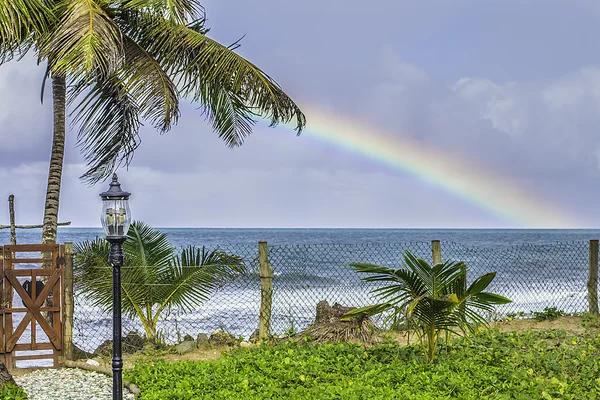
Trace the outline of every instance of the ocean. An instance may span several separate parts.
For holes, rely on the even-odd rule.
[[[275,271],[272,316],[272,332],[277,334],[304,329],[314,320],[316,305],[321,300],[352,306],[372,304],[374,299],[370,292],[373,286],[362,281],[347,264],[351,262],[369,262],[392,267],[400,266],[403,253],[408,249],[425,259],[431,259],[431,240],[441,240],[442,258],[465,261],[470,268],[471,278],[495,270],[497,275],[489,290],[509,297],[514,303],[499,308],[494,318],[510,313],[540,311],[547,307],[555,307],[570,313],[579,313],[587,310],[587,293],[586,288],[589,240],[600,238],[600,230],[474,229],[212,229],[166,228],[161,230],[167,233],[173,245],[180,248],[190,245],[212,248],[218,247],[244,257],[250,270],[248,276],[222,287],[197,309],[189,312],[173,309],[161,320],[159,328],[166,342],[175,343],[186,334],[195,336],[199,333],[223,329],[237,336],[249,337],[257,327],[260,304],[260,281],[258,276],[257,241],[267,241],[269,245],[269,260]],[[111,338],[111,316],[76,294],[74,343],[82,349],[92,352],[106,340]],[[104,236],[100,228],[59,228],[58,242],[78,242]],[[17,243],[39,243],[41,235],[41,229],[17,231]],[[131,331],[143,332],[137,319],[123,316],[124,333]],[[10,240],[9,230],[1,230],[0,243],[7,244]],[[22,338],[27,340],[28,330]]]
[[[166,228],[158,228],[168,234],[173,245],[180,247],[190,245],[220,246],[242,244],[255,244],[259,241],[266,241],[270,244],[279,245],[320,244],[354,244],[408,242],[428,242],[432,240],[440,240],[444,242],[454,242],[469,246],[492,249],[499,249],[522,244],[550,244],[558,242],[584,241],[600,238],[600,229],[439,229],[274,229],[264,228],[260,229]],[[57,242],[77,242],[104,236],[101,228],[75,228],[65,227],[59,229]],[[38,243],[41,239],[41,229],[28,229],[26,230],[17,230],[17,243]],[[0,243],[10,243],[10,234],[7,228],[0,231]]]

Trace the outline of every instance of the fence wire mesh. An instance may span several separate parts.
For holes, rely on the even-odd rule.
[[[314,321],[317,303],[323,300],[345,306],[358,307],[372,304],[377,300],[371,293],[375,286],[362,280],[348,264],[354,262],[370,263],[399,269],[403,264],[403,256],[407,250],[428,262],[432,261],[431,242],[415,242],[411,243],[360,244],[276,245],[268,247],[269,264],[274,268],[270,330],[273,335],[302,331]],[[459,243],[441,242],[443,260],[465,261],[469,269],[469,281],[486,272],[497,271],[497,276],[488,290],[513,299],[512,303],[499,307],[496,315],[489,315],[490,320],[511,313],[541,311],[546,307],[554,307],[569,313],[581,313],[587,310],[587,282],[589,251],[589,243],[584,241],[541,245],[525,244],[502,249],[489,249],[465,246]],[[165,309],[158,318],[156,324],[158,338],[169,344],[179,343],[187,334],[196,339],[198,334],[222,330],[238,337],[249,338],[258,329],[261,304],[261,281],[257,246],[253,245],[220,246],[220,250],[243,257],[247,271],[233,280],[223,282],[210,293],[208,300],[190,310],[173,307]],[[84,293],[82,284],[76,282],[74,288],[75,297],[73,343],[86,352],[110,352],[109,341],[112,337],[112,314]],[[147,284],[147,280],[135,280],[137,275],[128,274],[124,266],[123,288],[147,293],[148,298],[164,293],[162,284]],[[142,336],[148,334],[139,317],[131,314],[123,314],[123,334],[135,332]],[[124,340],[124,351],[129,346],[136,346],[135,335],[130,335],[131,340]],[[160,306],[140,311],[155,316]]]

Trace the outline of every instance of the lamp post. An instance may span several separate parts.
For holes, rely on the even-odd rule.
[[[113,382],[113,400],[122,400],[122,371],[123,367],[122,352],[122,336],[121,331],[122,327],[121,314],[121,268],[124,262],[124,254],[122,245],[125,241],[131,218],[128,201],[131,194],[122,190],[116,174],[114,174],[108,191],[99,194],[103,202],[101,220],[106,235],[106,239],[110,244],[110,250],[107,262],[112,266],[113,324],[113,349],[112,360]]]

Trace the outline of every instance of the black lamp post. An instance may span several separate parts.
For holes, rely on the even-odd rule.
[[[124,254],[122,245],[126,239],[127,232],[131,221],[131,216],[128,201],[131,194],[122,190],[116,174],[114,174],[109,190],[100,194],[103,203],[101,219],[102,225],[106,234],[106,240],[111,244],[108,262],[112,267],[112,275],[113,283],[112,287],[113,301],[113,356],[112,360],[113,382],[113,400],[122,400],[122,371],[123,367],[122,352],[122,336],[121,331],[122,327],[121,314],[121,268],[124,262]]]

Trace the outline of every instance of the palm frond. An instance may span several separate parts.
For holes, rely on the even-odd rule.
[[[176,82],[183,96],[200,103],[214,129],[229,146],[239,146],[250,133],[256,117],[260,115],[271,121],[271,126],[296,120],[296,131],[300,134],[306,122],[305,117],[298,106],[287,96],[276,82],[257,67],[227,47],[211,39],[196,25],[187,26],[143,12],[122,13],[120,22],[125,32],[148,51],[173,76],[177,77]]]
[[[75,116],[73,123],[79,126],[78,140],[77,144],[83,153],[89,168],[81,178],[91,184],[110,177],[116,168],[123,164],[128,165],[141,141],[139,135],[140,119],[148,119],[158,130],[167,131],[177,120],[179,115],[178,94],[175,85],[156,61],[142,47],[124,35],[125,66],[110,77],[96,76],[94,81],[88,87],[88,80],[83,80],[72,86],[69,97],[69,104],[78,102],[73,112]]]
[[[121,79],[125,84],[126,89],[141,107],[143,119],[150,121],[156,129],[162,132],[168,131],[172,125],[176,124],[179,116],[179,96],[176,86],[167,73],[161,66],[144,48],[125,34],[124,38],[125,54],[125,65]]]
[[[495,277],[496,272],[489,272],[479,277],[471,284],[467,290],[467,293],[470,295],[478,294],[479,293],[486,289]]]
[[[205,13],[204,8],[198,0],[126,0],[121,2],[123,8],[130,10],[145,11],[165,16],[172,21],[177,23],[184,24],[190,21],[196,20],[204,17]]]
[[[90,86],[84,80],[72,86],[69,95],[69,103],[79,102],[73,111],[74,116],[73,124],[78,126],[78,136],[77,145],[82,152],[87,164],[88,169],[80,178],[91,184],[107,178],[123,163],[128,164],[134,151],[140,144],[138,133],[140,125],[139,119],[141,111],[140,106],[127,91],[124,83],[113,76],[102,80],[99,80]],[[85,93],[82,99],[77,99],[81,93]]]
[[[112,271],[107,262],[110,246],[106,240],[98,238],[92,241],[86,241],[74,244],[74,275],[75,285],[74,289],[75,293],[81,295],[89,301],[90,301],[92,306],[100,307],[105,312],[112,310]]]
[[[0,64],[11,59],[16,54],[22,54],[24,49],[29,49],[28,42],[32,36],[40,36],[54,20],[54,16],[52,12],[52,8],[48,1],[42,0],[0,0]]]
[[[119,28],[97,1],[91,0],[61,0],[56,3],[56,8],[65,10],[60,13],[62,17],[52,35],[47,35],[40,45],[40,56],[49,60],[49,66],[53,72],[81,80],[93,74],[109,77],[122,66],[124,58],[123,44]]]
[[[131,225],[128,232],[128,237],[124,245],[124,250],[128,259],[131,264],[146,268],[152,268],[159,269],[169,264],[174,256],[175,248],[170,244],[167,234],[154,229],[148,225],[140,221],[134,221]]]
[[[185,311],[189,311],[198,306],[209,298],[210,294],[225,281],[232,280],[247,270],[242,258],[232,254],[228,254],[217,249],[209,251],[204,247],[197,248],[191,246],[182,250],[177,257],[173,258],[171,264],[161,269],[160,282],[161,296],[162,300],[159,309],[156,313],[157,317],[163,309],[176,306]]]

